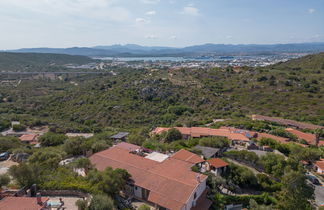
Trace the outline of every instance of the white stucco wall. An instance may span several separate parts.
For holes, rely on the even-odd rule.
[[[134,186],[134,195],[139,198],[142,198],[142,188],[137,186]]]
[[[185,210],[190,210],[193,206],[192,207],[193,201],[197,201],[206,188],[206,183],[207,179],[206,179],[198,185],[196,189],[192,194],[186,205]],[[196,194],[197,195],[195,199],[194,200],[194,196],[195,192]]]

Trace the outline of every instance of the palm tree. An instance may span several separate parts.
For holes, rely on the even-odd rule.
[[[316,146],[318,146],[320,139],[323,133],[323,129],[322,128],[318,128],[316,129],[315,130],[315,135],[316,139],[315,137]]]

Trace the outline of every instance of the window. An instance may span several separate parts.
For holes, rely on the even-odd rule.
[[[137,187],[137,186],[135,186],[135,190],[139,189]]]
[[[194,198],[195,200],[197,196],[197,193],[195,191]]]

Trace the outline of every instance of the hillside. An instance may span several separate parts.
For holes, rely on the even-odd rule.
[[[132,44],[122,45],[100,46],[92,47],[83,47],[61,48],[32,48],[12,50],[9,52],[21,52],[44,53],[52,53],[76,55],[93,56],[123,56],[127,57],[138,56],[186,56],[209,55],[253,55],[289,53],[318,53],[324,51],[324,43],[296,43],[294,44],[270,44],[266,45],[256,44],[240,44],[236,45],[226,44],[206,44],[186,47],[182,48],[162,47],[152,47],[136,45]]]
[[[52,68],[62,66],[66,64],[75,64],[80,65],[89,63],[95,61],[90,58],[83,56],[76,56],[59,54],[55,54],[25,53],[12,53],[0,52],[0,71],[38,71],[43,70],[48,71],[45,69]]]
[[[324,53],[312,55],[288,62],[262,68],[252,68],[246,67],[239,69],[186,69],[170,71],[164,70],[147,70],[119,69],[117,76],[107,76],[87,78],[70,78],[64,81],[47,81],[39,80],[30,82],[26,81],[16,88],[1,89],[2,103],[0,103],[0,114],[9,118],[32,118],[51,123],[53,127],[65,130],[85,130],[109,126],[133,128],[134,127],[185,124],[189,125],[205,123],[217,118],[229,118],[240,119],[252,114],[258,114],[281,117],[324,125],[324,112],[323,108],[324,100],[324,71],[323,67],[324,59]],[[78,86],[69,84],[72,80],[78,82]]]

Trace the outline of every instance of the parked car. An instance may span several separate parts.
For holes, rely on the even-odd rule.
[[[315,185],[319,185],[320,183],[318,179],[314,176],[310,175],[306,175],[306,177],[311,183]]]
[[[3,161],[8,159],[10,155],[9,152],[3,152],[5,153],[1,153],[0,156],[0,161]]]

